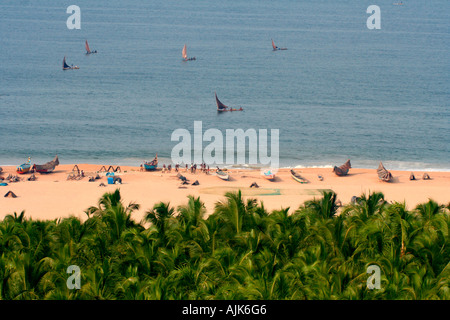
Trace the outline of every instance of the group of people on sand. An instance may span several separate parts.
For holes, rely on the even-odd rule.
[[[210,170],[209,166],[205,163],[203,163],[199,165],[192,163],[191,164],[191,165],[186,164],[185,167],[185,172],[189,171],[193,174],[197,173],[198,166],[200,171],[206,174],[209,174]],[[171,172],[172,168],[172,164],[167,165],[163,164],[162,171],[163,173],[170,172]],[[175,172],[180,172],[181,170],[180,165],[177,163],[174,167]]]

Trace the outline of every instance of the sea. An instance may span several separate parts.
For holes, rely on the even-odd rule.
[[[38,164],[51,160],[57,153],[61,164],[90,163],[139,166],[145,160],[151,160],[157,152],[161,163],[170,163],[173,149],[178,143],[171,138],[176,129],[194,130],[194,121],[201,121],[203,129],[217,129],[224,133],[229,129],[279,130],[279,166],[284,167],[333,167],[351,159],[353,167],[376,168],[381,160],[388,170],[450,170],[450,0],[407,0],[396,6],[393,0],[248,0],[244,1],[182,0],[151,1],[147,0],[120,1],[116,0],[0,0],[0,165],[20,165],[29,157]],[[223,103],[245,111],[217,113],[214,92]],[[75,11],[66,11],[72,4],[80,8],[80,29],[69,29]],[[181,52],[185,43],[189,57],[196,57],[195,61],[182,62]],[[63,57],[80,69],[62,71]],[[97,54],[85,55],[85,39]],[[380,21],[380,29],[369,29],[368,21]],[[272,51],[271,39],[279,46],[289,50]],[[366,10],[372,5],[378,5],[379,13]],[[235,163],[245,167],[249,163]]]

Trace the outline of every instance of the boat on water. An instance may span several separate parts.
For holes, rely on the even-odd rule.
[[[308,181],[304,178],[297,172],[296,172],[292,169],[291,168],[290,172],[293,179],[300,183],[308,183]]]
[[[399,2],[394,2],[393,5],[403,5],[403,2],[401,1]]]
[[[215,97],[216,101],[217,109],[218,112],[233,111],[243,111],[243,108],[241,107],[238,109],[229,107],[223,104],[218,98],[216,92],[215,93]]]
[[[387,170],[385,168],[382,163],[381,161],[377,170],[378,177],[381,181],[388,182],[392,181],[393,177],[391,173]]]
[[[186,44],[185,44],[182,50],[182,55],[183,61],[189,61],[196,60],[196,57],[194,57],[188,58],[187,53],[187,48]]]
[[[336,166],[334,166],[333,171],[336,175],[340,176],[344,176],[348,174],[348,172],[351,167],[351,165],[350,160],[347,160],[344,164],[338,167]]]
[[[272,43],[273,51],[282,50],[287,50],[287,48],[281,48],[277,46],[276,46],[273,40],[274,39],[270,39],[272,40]]]
[[[20,174],[24,174],[30,172],[31,166],[31,159],[29,156],[27,162],[22,164],[18,166],[17,167],[16,172]]]
[[[270,170],[266,170],[261,173],[262,176],[266,179],[270,181],[274,181],[275,179],[275,173],[274,173],[269,169]]]
[[[63,70],[70,70],[79,69],[79,67],[78,66],[74,66],[73,64],[69,66],[66,62],[66,57],[64,57],[63,62]]]
[[[216,174],[220,179],[228,181],[229,179],[229,174],[226,172],[222,170],[218,169],[217,171],[216,169]]]
[[[149,162],[145,161],[144,163],[144,167],[146,171],[152,171],[156,170],[158,165],[158,161],[157,154],[156,154],[154,159],[153,160]]]
[[[55,167],[59,165],[59,159],[57,155],[56,155],[54,159],[42,165],[37,165],[35,164],[34,163],[33,168],[36,172],[43,173],[50,173],[54,171]]]
[[[86,54],[92,54],[97,53],[97,50],[92,51],[89,46],[87,39],[85,42]]]

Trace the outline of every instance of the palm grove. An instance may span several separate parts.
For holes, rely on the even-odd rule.
[[[240,192],[226,193],[224,199],[216,203],[214,212],[206,217],[205,207],[200,198],[189,196],[185,205],[173,209],[169,203],[158,203],[146,213],[141,223],[132,220],[132,213],[140,208],[138,204],[124,205],[120,195],[120,190],[101,196],[97,206],[85,210],[88,218],[83,221],[74,217],[52,221],[38,221],[26,218],[24,212],[7,215],[0,224],[0,299],[125,299],[129,300],[148,299],[430,299],[450,299],[449,205],[444,206],[430,200],[409,211],[404,203],[388,203],[381,192],[362,195],[356,202],[340,208],[336,204],[336,193],[324,192],[322,197],[306,202],[293,212],[288,208],[269,212],[254,199],[244,199]],[[75,264],[81,271],[81,289],[69,289],[67,285],[67,267]],[[380,290],[367,289],[367,267],[377,265],[381,271]]]

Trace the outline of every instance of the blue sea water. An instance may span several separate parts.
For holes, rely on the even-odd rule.
[[[376,168],[380,160],[390,169],[450,170],[450,4],[449,0],[405,1],[403,6],[395,6],[392,0],[350,1],[300,0],[194,1],[43,0],[39,1],[1,0],[0,5],[0,165],[19,165],[30,155],[35,163],[47,162],[58,153],[61,163],[95,163],[139,165],[143,159],[151,159],[155,153],[167,161],[176,142],[171,141],[171,134],[177,127],[193,131],[194,121],[201,121],[205,129],[280,129],[280,166],[322,166],[339,165],[350,158],[354,167]],[[377,4],[381,10],[381,30],[369,30],[366,25],[368,5]],[[81,30],[69,30],[66,25],[68,5],[78,5],[81,9]],[[245,111],[217,114],[214,91],[226,105],[243,107]],[[197,61],[181,62],[181,49],[186,42],[189,56],[197,56]],[[72,64],[80,66],[79,70],[62,71],[63,56]],[[99,54],[85,56],[84,45],[85,38]],[[289,50],[272,52],[272,37],[277,45]]]

